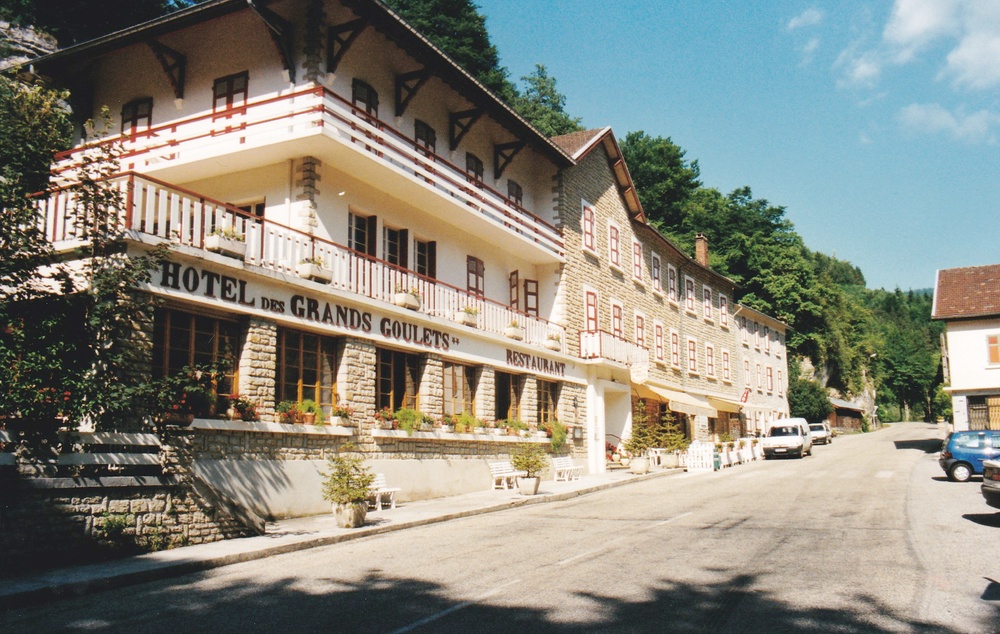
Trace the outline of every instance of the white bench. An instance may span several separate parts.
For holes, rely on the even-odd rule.
[[[401,490],[400,488],[391,488],[387,486],[385,475],[378,472],[369,488],[368,502],[373,511],[378,511],[383,508],[383,504],[388,503],[390,509],[395,509],[396,505],[395,494]]]
[[[555,481],[566,481],[580,479],[582,472],[582,466],[575,465],[571,457],[565,456],[552,458],[552,467]]]
[[[503,461],[501,462],[493,462],[489,463],[492,479],[492,487],[494,490],[501,489],[513,489],[516,485],[516,478],[527,476],[526,472],[513,470],[514,469],[509,461]]]

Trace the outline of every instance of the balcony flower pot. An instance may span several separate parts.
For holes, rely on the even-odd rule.
[[[558,339],[547,338],[544,343],[544,347],[552,351],[561,351],[562,347],[561,345],[561,341]]]
[[[509,338],[519,341],[523,341],[525,332],[523,327],[512,325],[506,327],[504,331],[504,335]]]
[[[476,327],[478,322],[478,315],[476,314],[467,312],[463,310],[454,312],[454,321],[461,324],[472,327]]]
[[[407,292],[397,292],[394,296],[394,304],[398,306],[412,310],[419,310],[421,305],[419,297]]]
[[[241,240],[219,234],[213,234],[205,237],[205,248],[209,251],[230,257],[241,259],[245,258],[246,250],[246,242]]]
[[[297,265],[296,271],[299,276],[310,280],[329,284],[332,280],[332,271],[323,267],[322,265],[310,262],[302,262]]]

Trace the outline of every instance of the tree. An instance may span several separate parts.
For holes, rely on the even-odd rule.
[[[685,215],[684,205],[701,185],[698,179],[700,174],[697,161],[689,162],[684,160],[685,152],[668,138],[652,137],[642,131],[628,132],[621,144],[622,152],[629,169],[644,211],[651,222],[664,228],[668,234],[680,227]]]
[[[530,122],[541,132],[547,136],[557,136],[581,130],[580,119],[572,117],[565,112],[565,96],[557,91],[555,78],[549,75],[544,65],[536,64],[534,74],[520,78],[527,84],[524,93],[513,100],[513,107],[520,115]]]
[[[817,383],[803,378],[798,378],[789,385],[788,398],[791,416],[804,418],[810,421],[818,421],[826,419],[833,410],[825,389]]]
[[[0,17],[15,25],[35,27],[54,36],[62,47],[93,39],[141,23],[194,4],[194,0],[88,0],[84,2],[68,2],[64,0],[0,0]]]

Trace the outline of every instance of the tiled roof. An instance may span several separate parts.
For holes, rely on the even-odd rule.
[[[981,266],[939,270],[935,290],[932,319],[961,319],[1000,316],[1000,264]]]
[[[578,152],[587,146],[594,142],[595,138],[606,132],[607,128],[584,130],[563,135],[551,137],[551,141],[569,155],[575,159]]]

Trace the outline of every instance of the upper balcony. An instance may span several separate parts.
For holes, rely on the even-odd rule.
[[[479,314],[465,324],[489,333],[510,336],[508,329],[514,321],[520,326],[519,336],[527,343],[552,348],[557,341],[556,351],[565,351],[565,328],[547,320],[512,309],[506,305],[294,229],[176,186],[142,175],[128,173],[109,181],[124,202],[121,217],[124,229],[141,238],[146,236],[205,251],[213,250],[214,234],[224,231],[241,237],[240,248],[246,252],[240,256],[246,263],[290,275],[310,276],[298,266],[305,260],[322,263],[322,275],[333,289],[375,301],[397,303],[397,291],[416,291],[419,312],[444,319],[465,321],[468,308]],[[59,248],[75,246],[87,240],[87,226],[76,213],[75,189],[62,188],[39,200],[40,219],[47,239]]]
[[[154,128],[104,139],[101,143],[121,143],[125,151],[120,160],[123,169],[136,171],[175,183],[205,179],[307,156],[315,157],[400,200],[404,200],[448,224],[499,245],[520,258],[536,264],[562,262],[564,254],[563,236],[558,228],[468,174],[439,153],[429,150],[383,121],[368,114],[326,87],[316,86],[269,98],[260,99],[221,111],[184,118]],[[83,146],[58,155],[56,173],[70,182],[84,150]]]
[[[630,368],[647,368],[649,363],[649,354],[648,349],[609,332],[601,331],[580,331],[580,357],[584,359],[600,359],[614,362]]]

